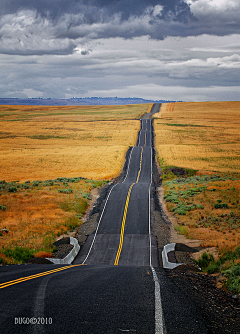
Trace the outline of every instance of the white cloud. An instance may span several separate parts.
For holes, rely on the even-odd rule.
[[[56,33],[55,28],[49,20],[40,17],[36,15],[36,12],[28,10],[26,11],[21,11],[16,14],[9,14],[1,18],[0,23],[0,28],[1,42],[0,51],[1,53],[16,54],[27,54],[60,53],[68,53],[72,51],[73,45],[71,41],[67,38],[59,39],[55,38]]]
[[[20,97],[50,97],[54,98],[96,96],[139,96],[147,99],[192,100],[198,101],[219,99],[228,100],[239,100],[240,55],[236,51],[238,47],[239,35],[216,37],[204,35],[196,37],[177,38],[169,37],[164,40],[152,40],[146,36],[132,39],[114,38],[99,39],[94,42],[77,45],[77,49],[72,54],[60,55],[0,55],[0,85],[1,97],[13,96]]]
[[[232,101],[237,99],[233,99],[239,91],[239,87],[237,86],[229,87],[225,86],[221,87],[216,86],[202,87],[188,87],[188,88],[176,85],[177,86],[169,86],[153,84],[138,84],[131,86],[127,86],[121,89],[97,90],[93,90],[89,91],[90,96],[98,96],[100,95],[104,97],[112,96],[125,97],[135,97],[140,95],[142,96],[147,95],[149,99],[157,100],[160,99],[172,100],[185,101]]]
[[[206,14],[210,13],[215,15],[216,14],[220,12],[223,12],[235,10],[240,8],[240,5],[239,0],[186,0],[186,2],[191,6],[191,10],[195,16],[199,15],[200,13],[205,14]]]

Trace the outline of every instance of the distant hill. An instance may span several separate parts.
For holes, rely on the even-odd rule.
[[[28,98],[24,99],[14,98],[0,98],[0,105],[30,105],[51,106],[80,105],[120,105],[133,104],[154,103],[166,103],[175,102],[177,101],[157,100],[158,101],[151,100],[147,100],[140,98],[126,98],[110,97],[106,98],[94,97],[80,98],[62,99],[40,98]]]

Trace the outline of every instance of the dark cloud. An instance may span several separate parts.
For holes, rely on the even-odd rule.
[[[0,89],[2,96],[34,97],[43,96],[47,97],[100,96],[141,96],[145,98],[190,100],[237,99],[239,94],[240,54],[239,34],[240,30],[240,4],[238,0],[118,0],[1,0],[0,13]]]
[[[159,18],[164,19],[169,19],[183,22],[187,22],[189,18],[192,18],[188,4],[183,0],[124,0],[111,0],[107,1],[103,0],[44,0],[2,0],[1,3],[0,14],[3,15],[16,13],[22,10],[33,10],[43,17],[46,17],[55,20],[66,14],[76,14],[80,13],[84,15],[84,23],[88,23],[91,24],[100,20],[104,20],[116,14],[120,14],[122,20],[127,20],[132,16],[140,16],[145,12],[146,8],[153,7],[160,5],[164,7],[162,12]]]
[[[82,45],[87,41],[102,38],[120,37],[127,39],[143,36],[161,40],[169,36],[195,36],[203,34],[226,35],[240,31],[239,10],[238,0],[231,0],[232,7],[213,6],[217,0],[134,0],[83,0],[9,0],[2,0],[0,10],[0,33],[1,43],[0,52],[10,54],[70,54],[78,45]]]

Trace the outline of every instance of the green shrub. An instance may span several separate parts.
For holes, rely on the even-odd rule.
[[[58,192],[61,193],[68,194],[73,193],[73,190],[69,188],[67,189],[59,189]]]
[[[17,191],[17,187],[15,186],[9,186],[8,188],[8,192],[11,192],[16,193]]]
[[[42,183],[42,181],[33,181],[32,184],[33,187],[35,187],[39,186],[40,183]]]
[[[0,205],[0,210],[5,211],[6,209],[6,207],[2,205]]]
[[[202,270],[206,270],[210,265],[215,264],[215,262],[214,258],[212,254],[207,254],[209,253],[204,252],[201,257],[198,261],[196,261],[199,266],[200,266]]]
[[[90,200],[91,198],[91,197],[90,193],[84,193],[83,192],[82,197],[87,199]]]
[[[219,208],[224,208],[228,209],[229,207],[227,203],[216,203],[215,205],[214,203],[214,208],[218,209]]]
[[[235,260],[240,258],[240,246],[237,246],[235,250],[231,251],[232,250],[227,250],[221,253],[221,255],[220,259],[221,263],[225,263],[227,261],[232,261],[234,262]]]
[[[230,292],[238,294],[239,292],[240,294],[240,265],[234,265],[233,267],[227,270],[223,271],[224,276],[228,278],[224,284],[224,285]]]
[[[181,202],[177,205],[177,206],[171,209],[171,211],[180,215],[186,215],[187,211],[189,211],[199,209],[204,209],[203,205],[199,204],[200,205],[193,204],[195,203],[187,205],[186,205]]]
[[[6,256],[14,259],[18,262],[20,263],[25,262],[29,259],[34,257],[34,250],[28,248],[22,247],[15,246],[17,247],[13,248],[2,249],[1,252],[6,255]]]
[[[207,273],[209,274],[213,274],[217,272],[219,272],[220,268],[220,261],[215,262],[217,263],[211,264],[207,267]]]
[[[180,203],[180,201],[178,197],[178,193],[177,192],[173,190],[174,191],[168,191],[164,197],[164,199],[168,202],[174,203],[176,204]]]
[[[44,186],[53,186],[54,184],[55,183],[51,180],[48,180],[44,182],[43,185]]]

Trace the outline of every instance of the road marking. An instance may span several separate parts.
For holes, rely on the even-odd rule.
[[[126,175],[122,183],[124,183],[127,178],[129,171],[130,164],[133,150],[133,146],[131,149],[131,153],[130,154],[128,166]]]
[[[140,130],[138,136],[138,141],[137,146],[140,146],[140,139],[143,126],[143,122],[141,119],[141,125]]]
[[[162,307],[161,298],[160,287],[157,275],[152,265],[151,264],[151,268],[153,275],[153,277],[155,285],[155,334],[163,334],[164,332],[164,323]]]
[[[122,222],[120,237],[119,246],[117,254],[115,260],[114,265],[118,265],[119,259],[121,254],[123,242],[123,238],[124,234],[125,226],[126,219],[128,207],[129,202],[132,189],[135,183],[133,183],[130,187],[128,193],[125,205],[123,217]]]
[[[142,163],[143,147],[142,146],[141,150],[140,163],[140,165],[137,177],[136,183],[140,182],[139,181],[140,173],[141,173]]]
[[[151,181],[149,187],[149,244],[150,254],[149,252],[150,258],[150,266],[153,276],[153,278],[155,286],[155,334],[164,334],[164,321],[162,308],[161,297],[160,286],[157,275],[153,266],[152,265],[152,253],[151,246],[152,248],[151,237],[151,200],[150,196],[151,192],[150,192],[152,181],[152,147],[151,149]]]
[[[97,226],[91,246],[86,257],[82,263],[82,264],[86,264],[85,263],[89,256],[91,251],[96,238],[97,233],[103,216],[105,209],[111,193],[114,187],[118,185],[119,184],[115,184],[111,189],[106,200],[105,204],[103,209]],[[121,183],[124,183],[125,182],[129,172],[129,168],[131,160],[133,149],[132,147],[129,159],[127,173],[123,182]]]
[[[150,254],[149,252],[150,260],[150,266],[152,266],[152,257],[151,246],[152,248],[151,239],[151,200],[150,196],[152,180],[152,148],[151,151],[151,180],[149,186],[149,244]]]
[[[142,167],[142,162],[143,150],[143,146],[141,149],[140,164],[138,173],[137,178],[135,183],[132,183],[128,191],[127,197],[125,205],[124,212],[122,220],[121,228],[119,245],[117,253],[115,260],[114,265],[118,265],[122,249],[123,243],[124,233],[125,229],[125,225],[127,214],[128,207],[131,193],[133,186],[139,182],[140,175]]]
[[[106,206],[112,191],[118,184],[115,184],[111,189],[106,200],[105,204],[100,217],[96,230],[94,236],[91,246],[86,257],[82,263],[82,264],[86,264],[85,263],[89,256],[91,251],[96,238],[97,233],[102,219]]]
[[[41,277],[52,274],[58,272],[68,269],[72,268],[73,267],[80,266],[83,264],[80,264],[76,265],[72,265],[59,268],[58,268],[48,271],[36,274],[28,276],[22,277],[21,278],[6,282],[0,284],[0,289],[6,288],[6,287],[20,283],[36,278]]]

